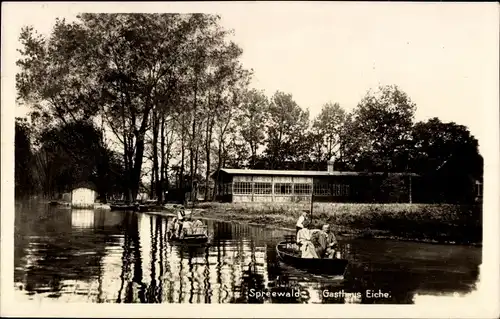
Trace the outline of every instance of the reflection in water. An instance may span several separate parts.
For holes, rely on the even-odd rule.
[[[478,274],[478,265],[481,259],[481,249],[462,246],[449,246],[378,240],[341,240],[342,253],[351,261],[344,278],[312,275],[281,263],[276,258],[275,244],[288,233],[284,231],[219,222],[207,221],[209,229],[215,236],[211,247],[196,247],[170,243],[166,238],[168,218],[146,214],[92,210],[64,210],[44,205],[16,203],[15,282],[22,295],[29,299],[56,298],[61,301],[72,302],[77,301],[107,303],[342,303],[412,303],[415,294],[433,294],[471,291]],[[387,298],[372,298],[367,292],[388,292]]]
[[[80,210],[75,210],[71,212],[71,222],[72,228],[76,229],[81,228],[92,228],[94,225],[94,221],[95,215],[94,210],[90,210],[78,209]]]

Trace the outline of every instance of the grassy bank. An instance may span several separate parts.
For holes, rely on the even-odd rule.
[[[385,238],[446,243],[469,244],[479,244],[482,240],[481,206],[413,204],[351,204],[315,203],[313,210],[313,223],[318,226],[327,222],[333,226],[337,234],[345,236]],[[202,216],[230,221],[236,221],[294,229],[296,221],[302,209],[310,209],[309,204],[265,203],[201,203],[196,206],[203,209]]]

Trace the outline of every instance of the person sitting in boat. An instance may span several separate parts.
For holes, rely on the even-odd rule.
[[[299,245],[301,253],[301,257],[304,258],[319,258],[317,254],[314,246],[312,242],[311,241],[311,232],[307,227],[307,222],[306,222],[301,230],[298,231],[297,236],[297,244]]]
[[[187,218],[185,218],[182,224],[182,231],[183,237],[187,235],[191,235],[192,233],[193,226],[193,222],[191,221],[189,217]]]
[[[203,234],[205,229],[203,222],[201,220],[197,219],[193,224],[192,226],[192,230],[193,234]]]
[[[335,258],[335,248],[338,246],[336,238],[331,229],[329,224],[324,224],[321,230],[318,235],[318,243],[320,248],[319,253],[320,258]]]
[[[308,215],[309,211],[305,210],[303,210],[296,224],[296,233],[297,235],[299,231],[304,228],[304,224],[307,220]]]
[[[193,228],[197,228],[202,227],[204,226],[202,221],[198,219],[193,223]]]
[[[324,252],[324,248],[322,246],[320,238],[322,231],[321,229],[322,225],[315,224],[313,229],[310,229],[311,238],[311,242],[314,246],[316,253],[320,259]]]

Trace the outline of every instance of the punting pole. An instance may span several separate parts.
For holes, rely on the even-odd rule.
[[[310,212],[311,222],[312,220],[313,213],[313,209],[314,193],[314,184],[312,184],[311,197]]]
[[[412,197],[412,177],[413,176],[409,175],[409,203],[411,204],[413,202]]]

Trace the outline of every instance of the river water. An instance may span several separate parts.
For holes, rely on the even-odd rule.
[[[97,210],[72,210],[68,208],[58,208],[32,202],[17,202],[15,216],[15,272],[14,276],[16,296],[24,300],[56,300],[62,302],[129,303],[380,303],[411,304],[415,294],[437,295],[455,293],[463,294],[474,290],[481,261],[481,248],[383,240],[338,238],[341,248],[349,263],[344,278],[313,275],[278,262],[274,245],[292,232],[225,222],[206,221],[214,242],[208,247],[190,247],[169,243],[165,236],[168,217],[146,213],[116,212]]]

